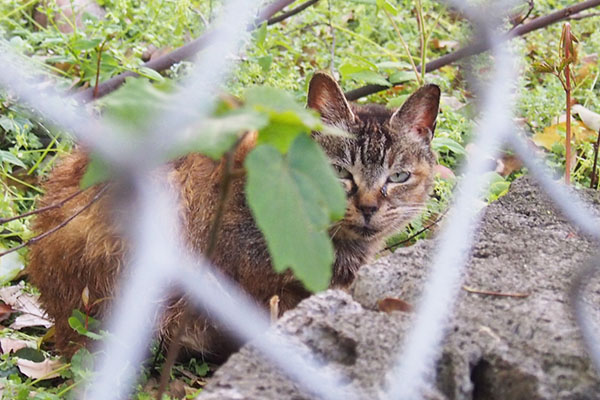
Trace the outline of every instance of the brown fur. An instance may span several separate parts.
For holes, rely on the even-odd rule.
[[[325,122],[345,128],[353,137],[336,137],[314,134],[335,167],[350,172],[352,177],[340,179],[348,194],[347,215],[330,229],[336,253],[332,286],[345,287],[351,282],[357,269],[372,258],[386,236],[403,226],[422,206],[431,187],[434,158],[429,145],[435,122],[439,99],[439,89],[431,85],[423,88],[410,98],[402,108],[395,113],[382,107],[349,105],[345,100],[337,83],[326,74],[317,73],[311,82],[308,105],[320,111]],[[85,341],[68,326],[67,320],[74,309],[83,309],[81,294],[85,286],[89,288],[91,301],[111,297],[127,256],[127,244],[121,239],[116,225],[111,223],[111,217],[119,208],[110,195],[104,197],[62,229],[31,248],[29,271],[30,280],[41,290],[41,300],[48,313],[56,322],[56,346],[62,352],[69,356]],[[273,295],[278,295],[280,312],[290,309],[309,294],[290,272],[279,274],[273,271],[263,236],[255,224],[244,195],[244,177],[236,176],[233,182],[218,236],[216,248],[211,261],[236,282],[265,308]],[[171,182],[178,192],[186,242],[193,252],[203,253],[207,246],[209,231],[220,194],[220,184],[224,169],[224,161],[217,162],[198,154],[190,154],[168,165]],[[39,202],[40,207],[54,203],[77,191],[88,161],[88,154],[79,148],[60,162],[45,184],[46,195]],[[215,326],[198,316],[185,330],[182,341],[187,350],[223,357],[231,351],[230,345]],[[57,225],[79,208],[88,203],[98,189],[93,188],[61,208],[40,214],[33,223],[35,232],[44,232]],[[185,307],[185,299],[179,298],[168,307],[161,326],[161,333],[167,338],[171,337]],[[246,155],[255,145],[256,135],[248,134],[235,153],[235,168],[241,168]],[[403,183],[389,183],[388,175],[399,170],[411,172],[411,179]],[[101,301],[91,312],[102,319],[107,315],[109,301]]]

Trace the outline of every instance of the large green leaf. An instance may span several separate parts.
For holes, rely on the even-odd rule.
[[[232,111],[222,116],[205,118],[201,123],[192,128],[194,132],[193,139],[187,142],[185,148],[181,153],[186,153],[192,151],[197,151],[214,159],[218,159],[227,151],[232,147],[238,137],[244,132],[251,130],[257,130],[262,128],[269,123],[266,115],[246,109]]]
[[[245,163],[248,172],[247,185],[247,198],[258,226],[265,236],[275,270],[281,272],[290,268],[309,290],[315,291],[324,289],[328,286],[331,276],[331,265],[334,258],[333,247],[326,231],[332,220],[341,218],[345,211],[346,200],[344,192],[333,172],[322,149],[306,135],[299,135],[292,144],[287,155],[282,155],[275,147],[266,144],[257,146],[248,156]]]
[[[264,127],[259,131],[258,144],[269,144],[275,146],[279,151],[283,153],[287,152],[291,144],[298,135],[308,133],[313,130],[323,130],[323,124],[314,111],[307,109],[301,105],[288,93],[282,90],[269,87],[258,87],[249,89],[246,93],[246,99],[247,107],[269,116],[269,124]]]

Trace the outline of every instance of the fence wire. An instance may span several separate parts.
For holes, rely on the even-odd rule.
[[[302,346],[290,339],[265,332],[269,324],[267,317],[244,292],[206,261],[191,257],[180,239],[175,197],[147,171],[167,158],[173,148],[188,140],[186,128],[210,114],[214,102],[214,91],[226,77],[232,66],[228,56],[238,52],[248,26],[253,19],[258,1],[230,0],[224,8],[213,43],[201,56],[193,72],[169,108],[156,119],[150,132],[142,142],[82,107],[74,104],[62,93],[52,88],[40,89],[39,83],[46,78],[25,59],[13,53],[6,42],[0,42],[0,84],[47,120],[71,133],[110,163],[136,201],[129,201],[131,218],[129,236],[132,249],[128,278],[124,281],[109,324],[110,335],[105,344],[98,372],[86,398],[100,400],[125,398],[133,386],[151,339],[151,334],[162,309],[163,300],[174,286],[179,287],[193,303],[209,313],[243,341],[252,341],[255,348],[310,395],[325,399],[355,399],[357,394],[348,380],[331,367],[321,365]],[[457,9],[470,19],[477,35],[489,41],[494,64],[493,74],[481,93],[481,118],[477,130],[476,142],[478,150],[464,171],[464,178],[457,190],[454,206],[443,231],[414,321],[395,365],[386,376],[387,390],[383,397],[389,399],[417,399],[431,379],[440,351],[446,325],[452,315],[479,217],[475,203],[486,184],[484,177],[486,155],[494,155],[505,145],[513,148],[559,209],[586,235],[600,242],[600,226],[598,220],[574,194],[551,178],[547,170],[526,145],[512,122],[517,61],[511,54],[502,29],[502,17],[508,13],[514,1],[491,2],[478,6],[468,1],[448,0],[446,4]],[[583,271],[573,293],[574,309],[595,365],[600,367],[600,345],[581,301],[585,279],[598,271],[591,265]]]

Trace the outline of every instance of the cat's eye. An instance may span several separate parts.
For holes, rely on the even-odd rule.
[[[395,183],[403,183],[407,181],[410,177],[411,173],[407,171],[401,171],[391,174],[388,178],[388,182]]]
[[[336,174],[339,179],[352,179],[352,175],[349,171],[342,167],[338,165],[333,165],[334,171],[335,169]]]

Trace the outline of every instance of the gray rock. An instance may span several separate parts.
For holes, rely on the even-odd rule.
[[[600,399],[600,379],[587,355],[568,303],[568,290],[575,273],[591,257],[597,257],[598,245],[583,237],[555,211],[549,199],[526,178],[513,183],[510,193],[486,208],[453,317],[448,327],[445,344],[437,366],[437,376],[426,391],[426,399]],[[282,317],[275,327],[278,334],[292,336],[298,341],[300,351],[308,357],[315,357],[326,368],[341,372],[348,377],[347,388],[363,399],[378,399],[385,388],[385,377],[402,345],[404,333],[410,326],[411,314],[398,311],[387,313],[378,311],[377,301],[389,297],[415,304],[421,293],[435,246],[434,241],[422,241],[412,247],[398,250],[392,255],[362,268],[349,292],[329,290],[308,299]],[[311,397],[285,378],[249,346],[245,346],[217,371],[198,399],[307,399]],[[600,279],[592,279],[584,299],[591,305],[590,316],[600,322],[600,312],[594,309],[600,302]],[[597,192],[586,191],[581,194],[596,211],[600,211],[600,197]],[[484,291],[527,295],[523,297],[480,294]]]

